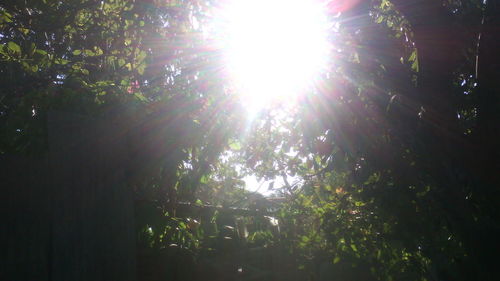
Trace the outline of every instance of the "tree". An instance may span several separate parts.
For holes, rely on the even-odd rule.
[[[202,33],[216,4],[211,1],[143,1],[127,0],[95,1],[74,0],[61,2],[41,1],[9,1],[0,5],[0,153],[44,154],[48,147],[45,117],[50,110],[74,111],[89,118],[118,105],[132,110],[137,134],[131,136],[131,151],[136,163],[131,183],[136,193],[138,246],[146,253],[145,264],[172,263],[172,253],[186,256],[182,263],[198,266],[203,273],[218,271],[206,260],[215,259],[228,266],[220,278],[240,278],[236,267],[256,265],[230,259],[235,250],[264,246],[283,255],[293,267],[289,278],[323,280],[332,276],[362,280],[494,280],[499,229],[499,155],[497,142],[500,130],[498,30],[500,7],[495,1],[463,0],[412,0],[334,1],[325,6],[331,9],[333,57],[328,69],[318,78],[318,84],[292,109],[274,107],[262,112],[250,125],[229,82],[217,72],[222,66],[219,53]],[[281,204],[242,189],[242,178],[247,175],[285,183],[268,185]],[[263,217],[272,213],[281,221],[279,233]],[[250,227],[248,235],[240,235],[241,222]],[[271,252],[260,251],[261,258]]]

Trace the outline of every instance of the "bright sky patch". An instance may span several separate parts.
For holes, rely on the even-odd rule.
[[[327,31],[328,26],[321,2],[310,0],[233,0],[225,3],[216,16],[216,31],[218,44],[223,49],[223,56],[227,72],[244,102],[248,104],[249,111],[254,111],[266,106],[271,103],[291,101],[313,84],[314,79],[326,64],[328,54]]]

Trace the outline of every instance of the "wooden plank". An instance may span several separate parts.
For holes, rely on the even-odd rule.
[[[52,264],[53,280],[135,280],[135,240],[133,218],[133,194],[127,183],[128,156],[127,141],[128,128],[123,115],[119,110],[112,110],[94,120],[84,119],[71,113],[55,112],[49,114],[48,124],[49,128],[50,162],[55,193],[54,200],[56,206],[53,210],[53,259]]]
[[[1,250],[0,255],[0,280],[27,280],[50,280],[50,234],[51,204],[50,187],[47,176],[47,160],[44,156],[36,158],[17,155],[0,155],[1,198],[0,211],[2,215],[2,224],[0,231]]]

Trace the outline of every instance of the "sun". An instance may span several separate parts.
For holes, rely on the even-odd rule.
[[[216,39],[222,50],[226,73],[234,83],[236,89],[243,101],[247,104],[251,112],[275,103],[282,104],[292,101],[299,95],[303,93],[313,85],[315,78],[324,68],[328,56],[329,46],[327,38],[328,25],[322,4],[317,0],[231,0],[225,1],[218,14],[217,34]]]

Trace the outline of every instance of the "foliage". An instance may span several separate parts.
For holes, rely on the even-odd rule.
[[[498,206],[499,166],[498,139],[500,119],[498,33],[500,6],[494,1],[465,0],[441,1],[393,0],[353,1],[346,9],[330,11],[333,53],[329,67],[318,79],[317,85],[292,108],[270,107],[249,121],[229,82],[221,74],[222,63],[210,39],[202,33],[216,4],[209,1],[144,1],[126,0],[12,1],[0,5],[0,153],[42,154],[48,149],[46,117],[51,110],[71,111],[90,118],[111,107],[122,106],[133,111],[135,134],[131,136],[131,154],[134,160],[131,188],[136,192],[136,215],[139,256],[179,266],[172,256],[183,252],[185,264],[195,264],[205,274],[217,272],[219,280],[254,278],[261,280],[323,280],[335,277],[341,280],[495,280],[496,239],[500,233]],[[250,175],[269,181],[270,198],[245,190],[243,178]],[[261,261],[274,255],[280,259],[269,274]]]

